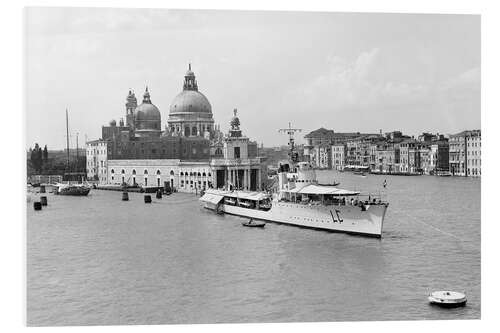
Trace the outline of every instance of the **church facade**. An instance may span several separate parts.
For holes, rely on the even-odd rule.
[[[260,190],[260,159],[258,155],[257,144],[242,135],[236,109],[230,124],[231,128],[227,134],[222,133],[215,123],[210,102],[198,89],[198,83],[190,65],[184,77],[183,89],[172,101],[165,130],[161,130],[161,113],[158,107],[153,104],[148,87],[144,91],[142,103],[138,105],[135,93],[130,90],[126,98],[125,109],[125,122],[122,118],[117,125],[114,119],[106,126],[102,126],[102,138],[86,142],[87,154],[87,177],[97,181],[101,184],[121,184],[138,185],[146,187],[155,186],[162,186],[166,183],[180,191],[193,192],[210,187],[235,187],[252,190]]]

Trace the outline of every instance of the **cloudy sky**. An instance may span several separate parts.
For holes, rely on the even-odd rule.
[[[243,130],[246,135],[268,146],[286,143],[286,139],[276,130],[290,123],[303,129],[303,134],[320,127],[341,131],[372,132],[398,130],[413,135],[426,131],[448,133],[480,127],[480,17],[476,15],[357,14],[335,13],[222,11],[187,11],[155,9],[28,8],[25,13],[26,55],[26,144],[30,146],[37,142],[53,149],[65,147],[65,107],[69,109],[70,118],[71,144],[75,146],[75,133],[79,133],[79,143],[100,137],[101,127],[112,119],[118,120],[125,115],[124,103],[129,88],[134,89],[140,103],[145,86],[149,86],[152,101],[161,111],[164,128],[171,100],[182,90],[183,76],[190,61],[197,77],[199,88],[210,100],[216,122],[226,131],[234,108],[238,108]]]

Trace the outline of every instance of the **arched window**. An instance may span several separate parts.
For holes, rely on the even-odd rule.
[[[197,174],[198,177],[201,177],[201,173],[199,171]]]
[[[190,136],[190,128],[189,126],[185,126],[184,135],[186,136]]]
[[[148,173],[147,169],[145,169],[144,172],[145,175],[149,174]]]
[[[157,170],[156,174],[158,175],[162,175],[161,174],[160,170]]]
[[[114,169],[111,169],[111,173],[114,174]]]
[[[193,173],[191,172],[190,171],[189,176],[193,176]]]
[[[122,174],[125,174],[125,170],[123,168],[121,171]]]
[[[204,171],[202,174],[203,177],[206,177],[206,173]]]
[[[194,126],[192,128],[192,135],[195,136],[197,135],[197,128],[198,127]]]
[[[180,176],[184,176],[184,174],[181,170],[180,175]]]
[[[211,177],[211,173],[208,173],[208,177]]]
[[[136,175],[136,171],[134,168],[132,171],[132,175]]]
[[[174,172],[172,169],[170,172],[171,177],[172,176],[174,176]]]

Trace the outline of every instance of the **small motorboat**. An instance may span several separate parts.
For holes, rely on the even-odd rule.
[[[458,307],[465,306],[467,301],[465,294],[457,292],[451,291],[435,291],[429,295],[428,299],[431,304],[436,305],[441,307],[452,308]]]
[[[251,219],[247,222],[243,222],[242,225],[248,227],[258,227],[262,228],[264,227],[266,223],[264,222],[254,222],[253,219]]]
[[[78,196],[87,196],[91,189],[91,187],[84,184],[65,184],[59,183],[55,185],[57,190],[56,190],[55,194],[63,195]]]

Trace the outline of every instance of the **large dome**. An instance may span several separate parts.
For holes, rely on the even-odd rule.
[[[183,114],[198,114],[202,116],[212,117],[212,109],[210,104],[207,98],[203,94],[198,91],[194,90],[184,90],[175,97],[171,104],[170,109],[170,115]]]

